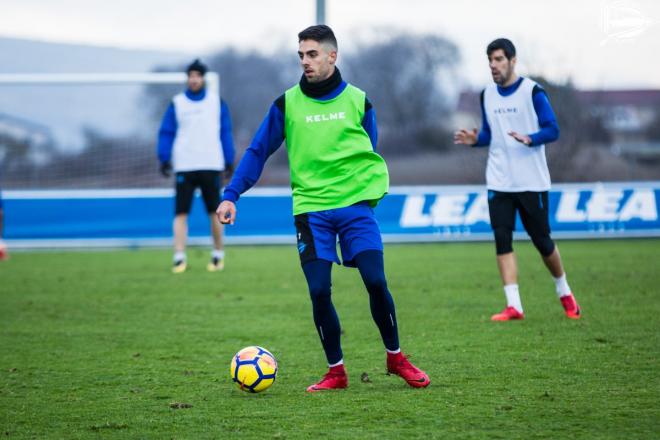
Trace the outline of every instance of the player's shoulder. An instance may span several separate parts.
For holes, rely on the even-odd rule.
[[[284,114],[285,110],[285,106],[286,98],[285,94],[282,94],[273,101],[273,106],[279,109],[282,114]]]
[[[364,90],[357,86],[347,81],[346,82],[346,89],[349,89],[354,91],[358,93],[362,93],[366,95],[366,93]]]
[[[373,109],[373,105],[367,96],[366,92],[358,87],[346,81],[346,86],[343,92],[348,92],[356,106],[361,106],[362,104],[365,113]]]
[[[360,100],[366,100],[368,101],[367,97],[367,93],[362,89],[355,85],[349,82],[346,82],[346,86],[344,90],[348,92],[352,95],[356,97]]]
[[[547,96],[547,93],[543,85],[536,81],[530,78],[525,77],[523,81],[523,82],[526,86],[526,89],[531,93],[532,97],[536,96],[537,94],[541,93]]]
[[[523,76],[522,78],[522,82],[527,83],[531,85],[538,85],[538,82],[531,78],[526,76]]]
[[[486,98],[490,96],[495,96],[499,94],[497,90],[497,84],[493,82],[488,85],[481,91],[480,96],[480,100],[483,102],[485,98]]]
[[[295,93],[302,93],[302,90],[299,83],[297,83],[286,89],[283,95],[281,96],[289,96]]]
[[[339,94],[353,102],[357,105],[363,105],[365,111],[372,108],[371,104],[368,99],[365,91],[347,81],[343,83],[343,89],[339,93]]]
[[[487,87],[486,85],[482,91],[482,94],[487,95],[488,95],[492,93],[498,93],[498,84],[494,82],[492,82],[487,85]]]
[[[207,102],[211,103],[214,105],[221,106],[223,101],[219,93],[213,93],[211,92],[207,89],[204,93],[204,94],[201,100]]]
[[[532,79],[527,77],[523,77],[522,80],[520,87],[521,88],[534,94],[538,91],[543,91],[542,87],[539,83]]]
[[[181,109],[186,104],[187,98],[185,95],[186,94],[182,92],[175,94],[170,102],[170,106],[174,109]]]
[[[545,89],[541,84],[534,82],[534,84],[532,90],[532,96],[536,96],[537,94],[541,93],[547,96],[547,93]]]

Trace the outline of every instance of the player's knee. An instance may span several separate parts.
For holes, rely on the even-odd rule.
[[[314,316],[325,315],[332,309],[332,305],[330,285],[325,285],[321,283],[317,283],[309,286],[309,291],[312,304],[312,308]]]
[[[313,302],[321,302],[329,300],[331,293],[331,288],[330,283],[326,283],[322,281],[312,281],[308,287],[310,296]]]
[[[554,251],[555,245],[553,241],[548,234],[542,234],[536,235],[531,237],[534,245],[543,257],[547,257],[551,255]]]
[[[513,231],[509,228],[505,227],[497,227],[493,229],[495,239],[496,249],[496,253],[499,255],[510,253],[513,251],[512,242],[513,235]]]
[[[369,294],[374,295],[384,294],[387,290],[387,283],[384,272],[369,274],[363,277],[364,284]]]

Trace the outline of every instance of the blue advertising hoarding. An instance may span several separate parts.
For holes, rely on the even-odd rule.
[[[51,191],[3,191],[5,214],[5,239],[12,247],[138,246],[170,244],[173,212],[173,192],[169,190],[55,190]],[[658,205],[660,182],[623,182],[602,184],[598,183],[556,185],[550,192],[550,224],[555,238],[660,237],[660,221]],[[483,240],[491,240],[487,192],[483,186],[413,186],[409,187],[394,187],[375,209],[384,239],[391,242]],[[239,202],[236,225],[227,227],[227,242],[237,244],[293,243],[295,239],[291,206],[291,194],[289,188],[256,188],[243,196]],[[193,243],[210,243],[208,218],[197,196],[190,219],[190,236]],[[526,236],[518,218],[517,238]]]

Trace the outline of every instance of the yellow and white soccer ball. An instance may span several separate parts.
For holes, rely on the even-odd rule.
[[[231,364],[230,371],[232,379],[240,389],[247,392],[256,393],[264,391],[274,383],[277,373],[277,362],[272,354],[267,350],[258,346],[249,346],[239,351],[233,358]]]

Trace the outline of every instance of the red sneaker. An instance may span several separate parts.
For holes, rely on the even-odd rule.
[[[429,376],[423,371],[419,369],[410,362],[402,352],[394,354],[388,353],[387,356],[387,370],[388,374],[394,374],[403,378],[411,387],[420,388],[427,387],[430,383]]]
[[[574,297],[572,293],[566,296],[560,297],[560,300],[565,311],[566,316],[571,319],[580,319],[581,315],[581,310]]]
[[[524,314],[517,311],[514,307],[508,306],[502,312],[492,315],[491,321],[501,321],[516,320],[520,320],[524,319]]]
[[[329,368],[329,370],[319,382],[308,387],[306,391],[309,392],[315,392],[336,389],[345,389],[348,385],[348,378],[343,364]]]
[[[6,245],[1,241],[0,242],[0,261],[7,260],[9,259],[9,256]]]

